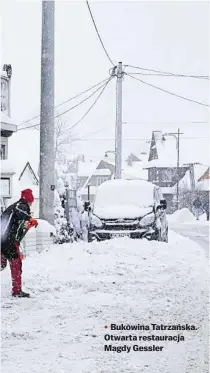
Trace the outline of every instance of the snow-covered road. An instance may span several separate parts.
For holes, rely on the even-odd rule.
[[[197,224],[184,224],[172,223],[170,224],[170,228],[174,231],[183,236],[186,237],[195,242],[201,247],[202,247],[206,254],[209,255],[209,226],[200,224],[199,225],[199,221]]]
[[[2,283],[2,349],[1,353],[2,363],[2,373],[155,373],[208,373],[208,318],[207,311],[208,289],[207,285],[208,271],[208,263],[203,250],[193,242],[170,231],[170,244],[125,239],[121,239],[98,243],[85,244],[85,243],[53,247],[48,251],[28,257],[24,263],[24,275],[25,289],[30,290],[33,295],[32,299],[12,299],[10,295],[10,280],[8,268],[1,273]],[[121,345],[148,345],[148,342],[105,342],[104,334],[127,335],[150,335],[155,333],[150,330],[146,332],[112,331],[103,328],[106,323],[109,327],[111,323],[122,324],[194,324],[198,330],[179,332],[175,331],[155,332],[159,335],[173,335],[182,334],[185,338],[185,342],[149,342],[149,345],[164,345],[163,352],[104,352],[104,344]]]

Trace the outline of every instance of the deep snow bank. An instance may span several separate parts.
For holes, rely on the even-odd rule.
[[[169,220],[172,222],[187,223],[191,223],[196,221],[195,215],[188,209],[187,208],[183,208],[183,209],[175,211],[172,215],[169,215]]]
[[[204,373],[208,372],[207,355],[208,330],[207,323],[207,262],[203,253],[197,245],[187,239],[171,233],[169,244],[158,243],[141,240],[118,239],[101,243],[83,244],[75,244],[53,247],[50,251],[35,255],[24,262],[24,279],[28,289],[32,292],[34,297],[28,300],[10,300],[10,282],[8,269],[2,272],[2,373],[13,373],[18,371],[22,373],[141,373]],[[188,323],[197,325],[198,330],[182,333],[186,338],[185,342],[164,342],[164,352],[135,352],[118,354],[104,351],[104,335],[111,332],[104,329],[104,324],[141,324],[160,323],[167,324]],[[124,335],[132,334],[129,332],[117,332]],[[128,345],[137,344],[128,341]],[[111,343],[117,345],[116,341]]]
[[[198,226],[207,226],[210,224],[209,223],[206,219],[206,214],[204,214],[200,216],[198,221],[197,221],[195,216],[194,215],[189,209],[185,208],[184,208],[174,212],[172,215],[168,215],[169,226],[174,227],[185,224],[185,225]]]

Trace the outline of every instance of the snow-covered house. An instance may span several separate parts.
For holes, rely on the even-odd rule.
[[[32,167],[31,163],[28,161],[22,165],[21,162],[16,165],[15,170],[16,172],[14,176],[13,189],[13,196],[12,201],[18,200],[20,197],[21,191],[28,188],[32,190],[33,192],[34,198],[34,202],[32,206],[32,213],[37,219],[39,216],[39,179],[34,167]]]
[[[1,125],[1,209],[4,209],[8,204],[12,196],[12,190],[13,176],[15,172],[10,162],[10,155],[8,149],[8,141],[12,134],[17,131],[17,126],[15,122],[11,117],[11,94],[10,96],[11,88],[11,83],[12,69],[11,65],[4,65],[1,74],[1,119],[0,117]]]
[[[132,166],[128,166],[123,168],[122,173],[122,177],[123,179],[132,180],[143,180],[148,181],[148,170],[144,168],[143,164],[139,163],[140,162],[135,162]]]
[[[14,173],[13,177],[12,190],[12,197],[10,200],[11,203],[19,199],[20,197],[21,190],[31,188],[33,192],[35,200],[32,206],[32,211],[36,217],[39,217],[39,179],[38,175],[39,161],[39,132],[35,130],[25,130],[23,131],[17,131],[11,138],[9,142],[9,150],[10,158],[9,162],[12,169]]]
[[[197,184],[198,190],[203,191],[209,192],[210,190],[210,167],[208,167],[208,168],[198,180]]]
[[[132,163],[141,162],[141,159],[134,154],[132,153],[130,153],[127,159],[127,164],[128,166],[132,166],[134,164]]]
[[[78,170],[78,175],[80,182],[80,189],[81,187],[80,193],[81,197],[85,200],[88,200],[88,196],[89,197],[90,201],[94,202],[98,186],[102,184],[104,182],[111,179],[115,171],[115,165],[105,158],[98,162],[83,162],[79,163]]]
[[[188,191],[193,192],[196,190],[202,190],[204,186],[204,181],[205,181],[207,186],[209,181],[208,176],[209,178],[209,167],[206,166],[198,163],[196,164],[190,164],[189,166],[189,170],[187,170],[183,178],[179,181],[179,188]]]
[[[180,138],[179,155],[179,167],[177,170],[177,158],[178,152],[176,139],[173,137],[168,138],[160,131],[153,131],[152,136],[148,161],[146,168],[148,169],[148,180],[161,187],[164,196],[168,203],[169,211],[174,208],[174,203],[175,199],[177,182],[179,182],[179,186],[181,189],[183,185],[187,183],[189,190],[193,190],[199,178],[208,166],[203,166],[203,164],[208,164],[208,140],[201,145],[201,140],[196,138],[197,142],[193,140],[193,144],[189,138],[188,144],[184,139]]]

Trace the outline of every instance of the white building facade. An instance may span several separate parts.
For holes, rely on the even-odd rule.
[[[1,123],[1,167],[0,171],[1,175],[1,210],[5,208],[9,203],[9,202],[12,197],[12,179],[15,172],[11,167],[9,163],[8,144],[9,138],[13,133],[17,131],[17,126],[14,122],[11,117],[11,85],[12,69],[11,65],[4,65],[1,74],[1,115],[0,119]]]

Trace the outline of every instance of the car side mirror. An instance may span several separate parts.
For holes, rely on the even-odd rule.
[[[160,205],[162,209],[166,210],[167,208],[167,201],[164,199],[160,201]]]

